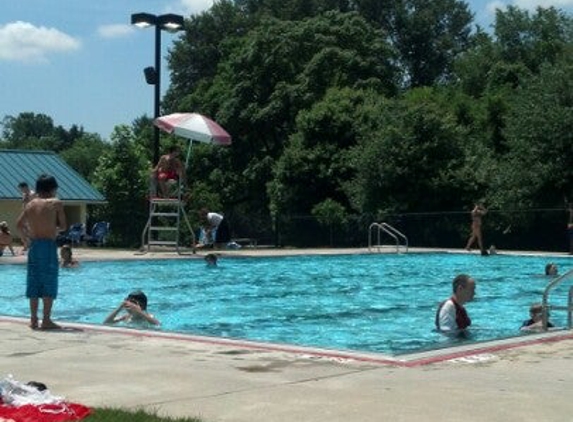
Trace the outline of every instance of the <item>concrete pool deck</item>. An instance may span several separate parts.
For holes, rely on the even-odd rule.
[[[341,354],[312,350],[250,346],[247,342],[226,342],[188,336],[164,335],[124,329],[68,324],[66,330],[49,332],[29,330],[24,319],[0,318],[0,366],[3,376],[10,374],[20,381],[36,380],[46,383],[54,394],[91,406],[141,408],[172,416],[198,416],[205,422],[296,422],[445,421],[573,421],[573,333],[568,331],[530,337],[526,345],[498,342],[470,350],[458,349],[389,360],[352,359]],[[73,254],[80,260],[179,258],[176,254],[156,253],[140,256],[131,251],[96,249],[76,249]],[[361,253],[367,250],[246,250],[225,251],[223,255],[273,255],[315,253]],[[2,263],[24,262],[26,257],[2,257]]]

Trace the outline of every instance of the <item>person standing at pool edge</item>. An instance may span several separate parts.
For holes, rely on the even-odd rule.
[[[17,227],[22,236],[30,239],[27,269],[27,283],[26,294],[30,302],[30,326],[33,330],[38,328],[38,316],[39,298],[42,298],[43,312],[42,329],[56,329],[61,328],[51,320],[51,314],[53,303],[57,296],[58,290],[58,272],[59,266],[56,239],[58,232],[65,229],[67,224],[62,202],[55,197],[58,186],[56,179],[52,176],[46,175],[41,175],[36,182],[36,188],[37,196],[27,203],[17,220]]]
[[[453,295],[448,299],[440,303],[436,313],[435,324],[438,331],[447,334],[458,334],[463,333],[465,329],[471,325],[471,320],[465,309],[464,304],[473,300],[475,293],[475,281],[469,275],[461,274],[454,278],[452,283]]]
[[[482,220],[483,216],[487,213],[487,209],[480,203],[476,203],[471,213],[471,217],[472,221],[471,228],[471,234],[466,245],[466,250],[470,251],[475,241],[477,240],[478,245],[480,252],[484,252],[483,242],[482,237]]]

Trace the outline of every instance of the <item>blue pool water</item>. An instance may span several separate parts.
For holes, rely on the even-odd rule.
[[[542,275],[548,257],[498,255],[487,257],[470,254],[411,254],[397,255],[356,255],[259,258],[221,258],[218,268],[208,268],[200,259],[103,262],[83,262],[79,268],[60,270],[60,292],[53,311],[55,320],[99,324],[131,290],[141,289],[149,295],[149,309],[162,323],[161,330],[194,334],[393,354],[412,352],[450,345],[452,341],[433,331],[435,311],[438,303],[451,295],[451,281],[456,274],[464,272],[473,276],[477,283],[476,300],[466,306],[473,322],[471,341],[482,341],[519,335],[520,322],[528,318],[529,304],[540,301],[549,279]],[[28,303],[24,296],[25,266],[5,265],[0,267],[2,287],[0,294],[0,313],[4,315],[28,317]],[[551,295],[551,303],[566,305],[568,284]],[[561,256],[550,260],[558,264],[560,275],[573,267],[573,260]],[[551,319],[556,326],[565,326],[566,313],[555,311]]]

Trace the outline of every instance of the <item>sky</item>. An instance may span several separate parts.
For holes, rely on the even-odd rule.
[[[16,116],[24,111],[49,115],[56,124],[68,129],[74,124],[82,126],[85,131],[98,133],[107,140],[117,124],[131,124],[133,120],[143,115],[153,116],[154,87],[145,83],[143,68],[154,65],[154,28],[141,29],[130,24],[131,14],[141,12],[156,14],[175,13],[188,17],[209,9],[215,0],[1,0],[0,26],[0,121],[6,116]],[[475,15],[475,22],[486,30],[491,26],[496,9],[512,5],[531,10],[538,6],[554,6],[573,14],[573,0],[468,0],[469,7]],[[162,72],[161,86],[164,93],[169,83],[169,75],[165,58],[170,47],[178,35],[162,31]]]

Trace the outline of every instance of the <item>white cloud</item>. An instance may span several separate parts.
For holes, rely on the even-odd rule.
[[[504,10],[508,6],[504,2],[495,0],[487,4],[486,8],[489,15],[495,15],[496,9]]]
[[[0,26],[0,60],[11,61],[34,62],[42,62],[47,61],[49,55],[55,53],[66,52],[78,50],[81,46],[80,41],[54,28],[38,27],[26,22],[18,21]]]
[[[181,14],[186,17],[193,14],[198,14],[211,8],[215,0],[178,0],[178,3],[173,5],[169,10],[166,10],[166,13],[176,13]]]
[[[556,8],[562,8],[569,7],[573,6],[573,0],[513,0],[511,3],[515,6],[524,9],[533,10],[540,6],[546,8],[548,8],[552,6]]]
[[[515,6],[525,10],[534,11],[537,7],[541,7],[545,8],[554,7],[558,9],[565,9],[573,7],[573,0],[503,0],[493,0],[486,5],[487,14],[494,17],[496,9],[505,10],[509,6]]]
[[[125,36],[134,32],[133,26],[126,24],[110,24],[108,25],[103,25],[99,27],[97,31],[99,36],[103,38],[120,38]]]

